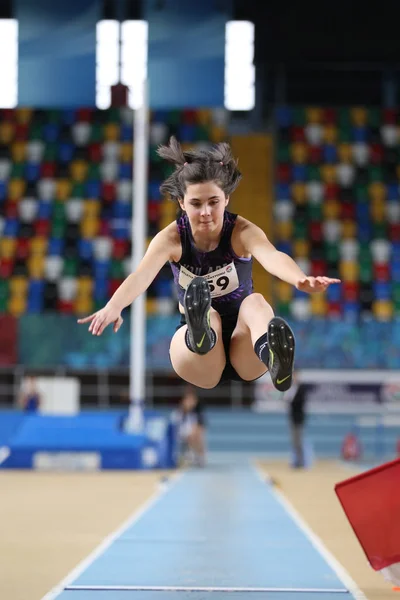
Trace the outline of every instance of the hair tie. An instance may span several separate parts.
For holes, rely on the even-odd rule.
[[[221,160],[220,163],[223,167],[224,165],[224,164]]]
[[[182,166],[186,166],[188,163],[189,162],[184,162],[184,165]]]

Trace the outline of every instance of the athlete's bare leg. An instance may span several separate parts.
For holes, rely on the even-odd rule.
[[[217,340],[214,347],[206,354],[202,355],[192,352],[187,346],[185,340],[187,326],[182,326],[173,336],[170,347],[170,358],[173,367],[178,376],[195,386],[206,389],[210,389],[216,386],[219,382],[226,363],[225,353],[222,340],[221,321],[219,314],[211,307],[210,319],[212,328],[216,334]]]

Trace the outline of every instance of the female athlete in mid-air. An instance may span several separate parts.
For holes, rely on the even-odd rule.
[[[253,291],[252,270],[253,256],[270,273],[306,293],[323,292],[331,283],[340,283],[338,279],[307,276],[289,256],[277,250],[257,225],[240,216],[227,211],[230,196],[242,177],[228,143],[220,143],[211,148],[185,152],[173,136],[168,146],[160,146],[157,154],[176,165],[175,172],[161,185],[161,192],[177,202],[181,215],[153,238],[136,271],[129,275],[102,309],[89,316],[79,319],[79,323],[90,322],[89,331],[94,335],[100,335],[109,324],[113,323],[115,333],[122,323],[121,311],[147,289],[166,262],[170,262],[178,295],[181,319],[170,345],[170,359],[175,372],[186,382],[202,388],[213,388],[222,380],[254,381],[269,370],[274,386],[281,392],[291,387],[294,362],[295,340],[292,330],[283,319],[275,316],[272,308],[262,295]]]

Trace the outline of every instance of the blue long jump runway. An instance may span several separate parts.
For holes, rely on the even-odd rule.
[[[310,536],[291,510],[269,484],[264,482],[250,466],[215,466],[202,470],[188,471],[174,481],[158,499],[149,505],[139,518],[129,523],[106,544],[54,590],[45,596],[43,600],[154,600],[201,600],[242,600],[251,596],[255,600],[299,600],[306,598],[329,600],[365,598],[346,574]]]

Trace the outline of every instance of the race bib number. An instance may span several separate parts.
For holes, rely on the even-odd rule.
[[[239,282],[237,272],[233,261],[224,267],[223,267],[204,276],[208,283],[210,288],[212,298],[220,297],[231,293],[239,287]],[[179,285],[185,289],[186,289],[191,280],[197,276],[181,265],[179,279]]]

